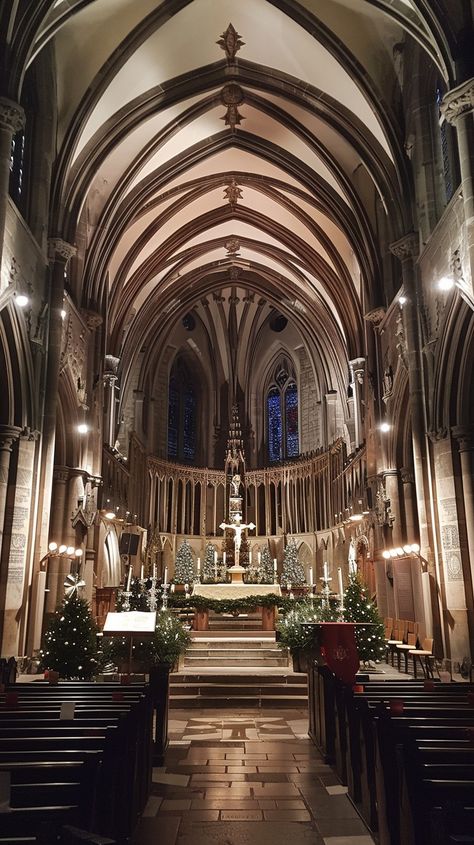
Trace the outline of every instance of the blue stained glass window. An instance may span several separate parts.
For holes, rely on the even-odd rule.
[[[275,387],[270,390],[267,396],[268,439],[268,444],[269,458],[272,463],[282,459],[282,425],[281,402],[279,390]]]
[[[298,421],[298,400],[297,387],[295,383],[290,383],[287,388],[285,394],[286,432],[286,456],[289,458],[295,457],[299,454]]]
[[[196,446],[195,434],[196,428],[196,405],[194,392],[189,386],[184,394],[183,435],[183,456],[185,460],[190,461],[194,460],[195,456]]]
[[[178,458],[178,442],[179,420],[179,395],[175,378],[170,378],[169,385],[169,398],[168,421],[168,457],[173,458]]]

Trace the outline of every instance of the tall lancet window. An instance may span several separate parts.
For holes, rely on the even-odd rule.
[[[193,387],[191,375],[183,361],[179,360],[173,366],[169,381],[168,404],[168,458],[190,463],[194,462],[196,455],[196,440],[197,408],[196,395]]]
[[[267,442],[268,456],[271,463],[286,459],[296,458],[299,454],[298,403],[298,391],[294,374],[285,359],[275,369],[266,396],[267,434]]]

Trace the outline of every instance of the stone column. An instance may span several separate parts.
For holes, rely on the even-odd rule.
[[[4,97],[0,97],[0,268],[1,270],[2,261],[9,188],[11,149],[13,136],[23,128],[25,123],[25,115],[21,106],[14,102]]]
[[[474,79],[472,78],[445,94],[441,107],[441,111],[446,120],[456,127],[458,143],[465,222],[467,230],[468,246],[471,275],[471,285],[474,290]]]
[[[68,261],[76,252],[76,248],[58,238],[49,239],[50,281],[48,351],[42,431],[42,451],[40,475],[40,494],[39,509],[40,519],[38,523],[37,552],[40,556],[46,553],[48,540],[51,496],[54,462],[57,399],[63,323],[61,315],[64,293],[64,272]]]
[[[113,448],[115,445],[115,411],[116,407],[115,396],[117,376],[111,373],[104,373],[105,401],[104,403],[106,411],[105,429],[104,433],[106,443]]]
[[[403,488],[404,514],[405,519],[404,534],[404,542],[411,544],[418,535],[416,503],[414,488],[414,477],[412,471],[406,468],[402,468],[400,472]]]
[[[433,562],[431,531],[429,520],[429,493],[427,463],[428,457],[425,430],[423,379],[419,337],[418,308],[415,273],[415,259],[419,251],[418,234],[411,233],[390,246],[391,252],[400,260],[402,267],[403,286],[407,300],[403,307],[403,313],[407,348],[406,352],[408,371],[410,404],[412,424],[412,435],[414,466],[420,535],[421,554],[432,566]]]
[[[468,613],[471,653],[474,653],[474,616],[473,599],[474,577],[474,425],[456,426],[451,430],[458,443],[460,457],[462,477],[462,489],[465,517],[465,524],[470,570],[470,578],[464,578],[467,587],[466,596],[466,601]]]
[[[392,542],[394,546],[401,546],[403,541],[402,534],[402,525],[400,509],[399,488],[399,474],[397,469],[389,469],[382,472],[387,498],[390,500],[390,510],[393,517],[392,532]]]
[[[16,426],[0,426],[0,558],[1,560],[2,543],[5,512],[8,488],[10,461],[13,443],[18,439],[21,429]]]
[[[363,399],[363,389],[365,370],[365,358],[358,358],[349,362],[351,371],[354,395],[354,410],[355,432],[355,448],[359,447],[362,443],[364,438],[362,403]]]

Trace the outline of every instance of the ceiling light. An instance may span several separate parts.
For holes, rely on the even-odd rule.
[[[443,277],[439,280],[438,285],[439,289],[446,292],[451,290],[454,286],[454,279],[451,277]]]
[[[88,432],[89,429],[88,428],[87,424],[83,423],[82,423],[77,426],[77,430],[80,434],[84,434]]]
[[[389,423],[385,422],[381,424],[380,424],[379,428],[381,432],[386,433],[389,431],[390,431],[391,427]]]
[[[61,318],[64,319],[65,319],[66,315],[66,312],[63,308],[61,311]]]
[[[21,294],[16,296],[16,303],[19,307],[23,308],[27,306],[29,303],[29,298],[25,295]]]
[[[105,516],[105,518],[110,520],[115,518],[115,513],[111,511],[107,511],[104,516]]]
[[[402,306],[407,303],[407,299],[405,296],[401,295],[398,299],[399,305]]]

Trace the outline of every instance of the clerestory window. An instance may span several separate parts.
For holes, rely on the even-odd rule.
[[[299,453],[298,406],[298,391],[296,381],[287,363],[283,362],[276,367],[266,397],[267,435],[267,445],[269,461],[272,463],[283,460],[297,457]]]

